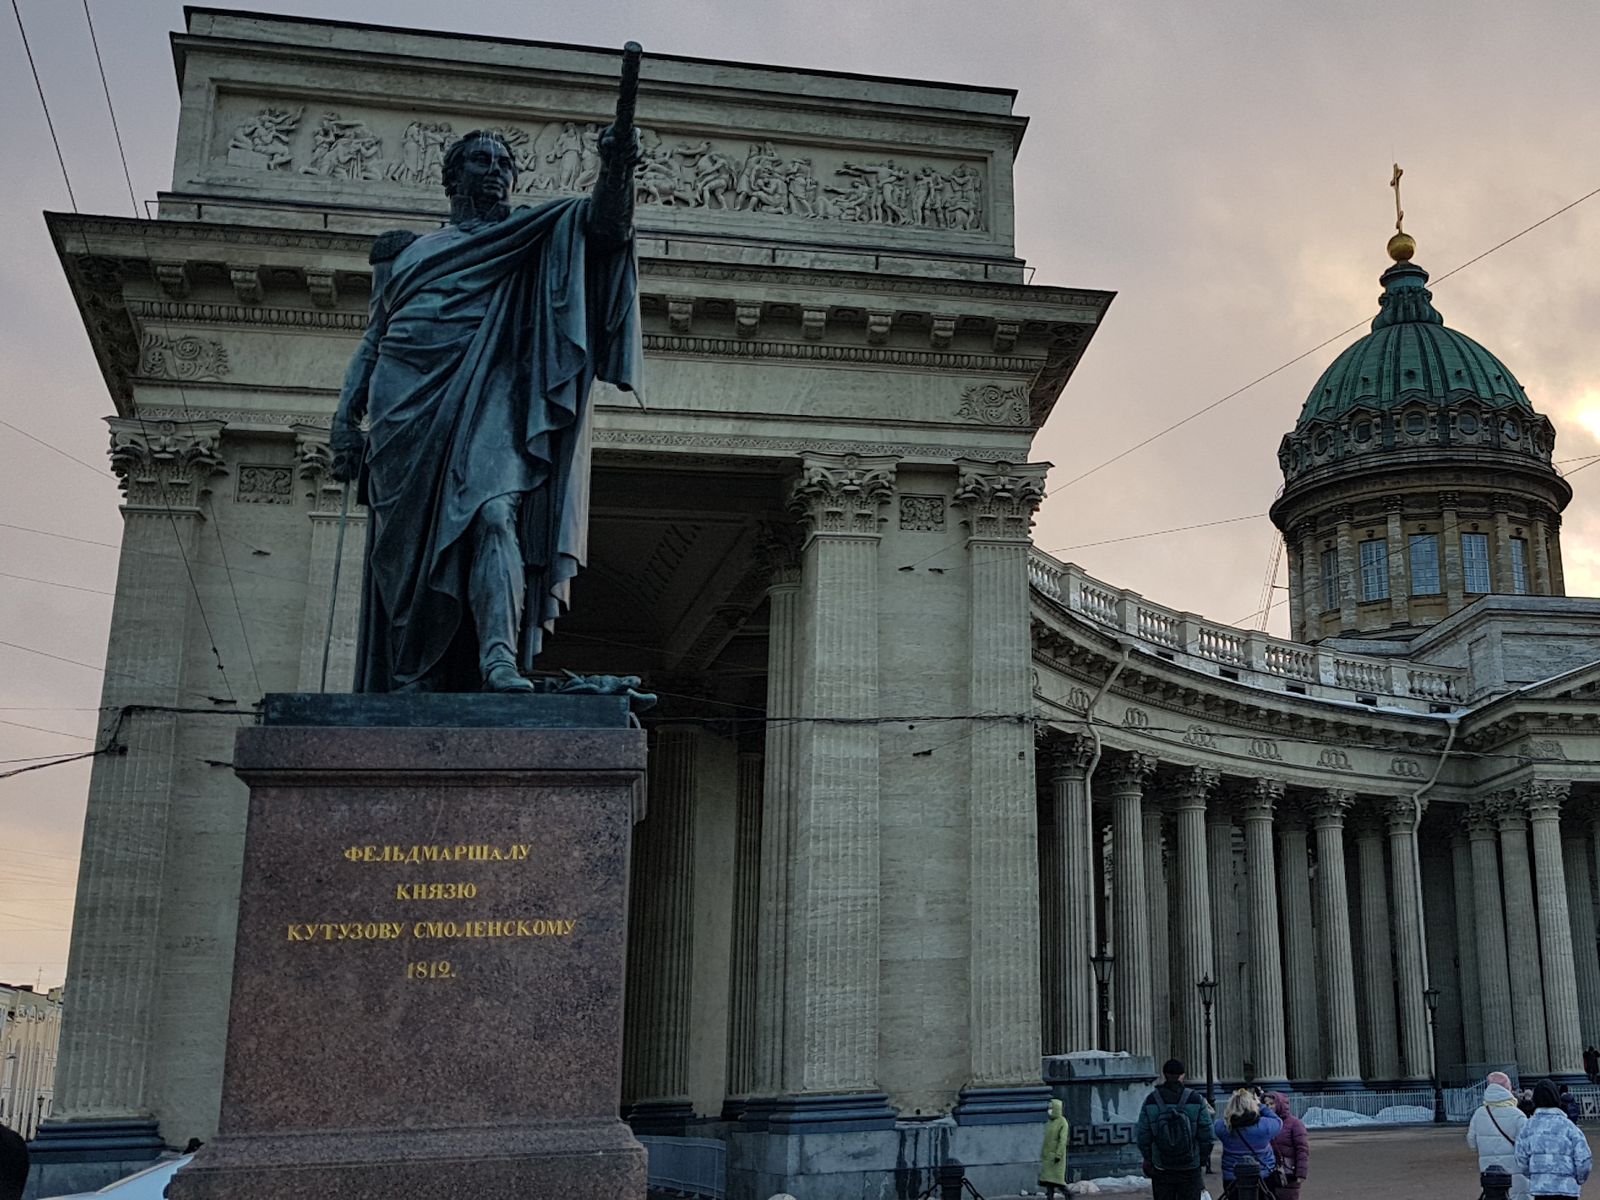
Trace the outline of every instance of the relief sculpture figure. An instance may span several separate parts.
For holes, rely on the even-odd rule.
[[[527,672],[568,601],[570,583],[584,563],[588,514],[591,383],[598,378],[634,391],[640,382],[641,344],[632,222],[637,151],[627,57],[617,122],[597,138],[598,174],[592,194],[510,209],[518,162],[505,137],[487,130],[467,133],[443,155],[443,183],[452,207],[448,226],[420,236],[404,231],[379,236],[372,249],[373,283],[369,327],[347,371],[332,434],[335,479],[357,481],[369,515],[357,659],[356,691],[532,691]],[[562,170],[576,169],[582,141],[560,153]]]

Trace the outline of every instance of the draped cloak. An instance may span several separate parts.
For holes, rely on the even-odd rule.
[[[471,528],[479,509],[499,496],[515,496],[527,588],[517,659],[528,670],[569,599],[570,582],[585,563],[589,499],[591,383],[597,378],[631,391],[639,385],[642,355],[634,246],[603,247],[589,244],[587,197],[517,209],[495,222],[450,227],[416,238],[396,257],[385,280],[376,269],[370,325],[360,353],[374,358],[367,393],[368,439],[360,486],[369,514],[355,690],[382,693],[416,683],[431,690],[476,690],[480,685],[477,638],[466,593],[473,552]]]

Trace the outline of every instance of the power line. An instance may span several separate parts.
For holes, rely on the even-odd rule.
[[[111,474],[92,464],[8,421],[0,418],[0,425],[95,473],[103,478],[110,479],[115,478]]]
[[[122,139],[114,111],[103,61],[94,28],[89,4],[89,0],[83,0],[84,13],[111,121],[130,201],[137,217],[138,207]]]
[[[56,581],[5,572],[0,572],[0,578],[4,578],[106,596],[115,596],[114,592]]]
[[[52,120],[20,11],[18,0],[12,0],[13,12],[32,74],[69,198],[73,212],[78,213],[78,207],[72,187],[59,140]]]
[[[1262,512],[1175,527],[1116,537],[1088,543],[1080,543],[1044,552],[1052,555],[1080,549],[1089,548],[1167,535],[1173,533],[1197,530],[1258,519],[1269,514]]]

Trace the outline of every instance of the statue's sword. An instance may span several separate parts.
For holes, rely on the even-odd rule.
[[[329,601],[321,666],[319,692],[326,692],[326,686],[334,618],[336,609],[343,548],[348,521],[351,484],[347,481],[342,484],[341,502],[332,569]]]

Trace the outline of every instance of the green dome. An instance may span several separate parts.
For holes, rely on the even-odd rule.
[[[1308,396],[1295,427],[1303,430],[1310,422],[1336,420],[1357,407],[1388,412],[1414,399],[1441,406],[1473,396],[1488,407],[1533,409],[1521,384],[1495,356],[1472,339],[1445,326],[1426,285],[1429,273],[1414,263],[1400,261],[1385,271],[1380,280],[1386,287],[1370,332],[1339,355],[1324,373]]]

